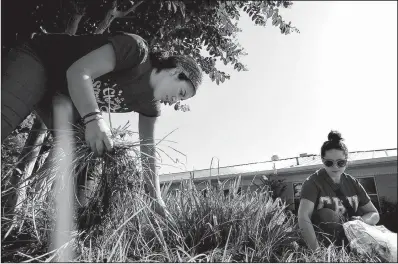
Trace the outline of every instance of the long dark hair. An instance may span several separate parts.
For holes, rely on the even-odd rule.
[[[321,148],[321,155],[322,159],[325,155],[325,152],[329,150],[334,149],[343,151],[347,159],[348,157],[348,149],[346,145],[341,141],[345,140],[343,139],[340,132],[333,130],[328,134],[328,140],[324,142]]]

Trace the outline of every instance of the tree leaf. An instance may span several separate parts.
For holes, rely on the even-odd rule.
[[[176,111],[180,109],[180,102],[179,100],[176,104],[175,102],[174,108]]]
[[[173,2],[175,1],[171,1],[172,9],[173,7],[173,12],[176,13],[177,11],[177,7],[175,3]]]
[[[277,18],[273,20],[272,25],[274,26],[278,26],[282,21],[280,16],[277,17]]]
[[[273,12],[272,18],[273,20],[277,19],[278,15],[278,9],[274,9],[276,10]]]
[[[216,84],[219,85],[219,84],[221,80],[222,75],[221,75],[219,71],[217,71],[216,70],[215,75]]]
[[[274,12],[274,10],[272,6],[270,7],[269,8],[267,14],[267,18],[271,18],[273,16]]]
[[[210,72],[209,75],[210,78],[213,82],[214,80],[214,72]]]
[[[180,2],[180,3],[179,7],[180,5],[180,10],[182,15],[185,20],[186,17],[186,12],[185,11],[186,7],[184,2]],[[186,22],[188,22],[187,20]]]

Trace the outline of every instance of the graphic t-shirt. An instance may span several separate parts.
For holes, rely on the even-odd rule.
[[[138,35],[122,32],[118,32],[112,35],[83,35],[73,36],[66,34],[49,34],[37,36],[32,40],[28,44],[44,64],[48,74],[48,91],[47,98],[58,92],[69,95],[67,87],[66,74],[67,69],[76,61],[90,52],[106,44],[110,43],[114,49],[116,57],[116,62],[115,69],[111,72],[96,79],[92,80],[96,99],[100,109],[107,112],[129,112],[134,111],[150,117],[156,117],[160,115],[160,103],[154,99],[153,90],[149,83],[150,74],[153,68],[148,57],[149,52],[147,42]]]
[[[345,214],[347,210],[344,206],[342,202],[337,196],[332,187],[334,183],[332,179],[328,175],[325,169],[321,169],[316,172],[307,178],[303,184],[301,191],[301,199],[306,199],[313,202],[315,205],[314,210],[318,210],[324,208],[329,208],[340,214]],[[371,200],[363,187],[359,182],[359,181],[350,175],[343,173],[340,179],[339,187],[341,191],[346,197],[355,212],[357,212],[360,207],[368,203]]]

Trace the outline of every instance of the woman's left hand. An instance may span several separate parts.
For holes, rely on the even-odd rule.
[[[359,220],[363,222],[364,222],[361,216],[352,216],[350,219],[350,221]]]

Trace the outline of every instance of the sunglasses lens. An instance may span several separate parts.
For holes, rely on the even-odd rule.
[[[327,160],[325,160],[324,163],[325,166],[329,167],[333,166],[333,161]]]
[[[347,161],[345,160],[339,160],[338,162],[337,160],[337,165],[340,167],[345,167],[347,163]]]

